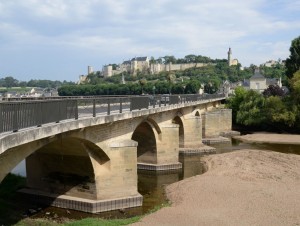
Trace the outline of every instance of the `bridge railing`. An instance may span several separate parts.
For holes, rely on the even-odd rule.
[[[225,96],[221,94],[212,94],[210,95],[168,95],[146,96],[99,97],[91,98],[80,97],[76,99],[45,100],[43,101],[39,100],[33,101],[18,101],[0,102],[0,133],[12,131],[15,132],[21,129],[32,127],[40,126],[47,123],[57,123],[63,120],[74,119],[85,117],[95,117],[97,116],[114,114],[129,111],[152,108],[164,106],[198,101],[219,98],[224,98]]]

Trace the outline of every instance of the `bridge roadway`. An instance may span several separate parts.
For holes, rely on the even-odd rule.
[[[150,170],[179,170],[182,164],[178,162],[179,154],[192,153],[202,153],[210,148],[202,144],[202,114],[218,107],[225,98],[223,95],[172,95],[170,96],[155,96],[99,98],[84,98],[57,100],[35,101],[0,102],[0,181],[21,161],[26,159],[27,188],[22,191],[41,201],[59,207],[75,209],[87,212],[99,212],[142,205],[142,197],[137,190],[137,169]],[[231,129],[231,110],[222,110],[213,116],[210,127],[219,132]]]

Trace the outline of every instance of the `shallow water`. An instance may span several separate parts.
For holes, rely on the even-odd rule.
[[[130,217],[146,213],[153,208],[166,202],[166,198],[164,194],[164,187],[169,184],[173,183],[186,178],[201,174],[204,172],[203,166],[201,163],[201,157],[197,155],[193,155],[189,156],[180,156],[179,160],[183,165],[182,170],[163,172],[142,171],[138,171],[138,187],[139,193],[143,195],[144,199],[142,207],[133,208],[120,211],[113,211],[96,214],[90,214],[72,210],[68,210],[51,207],[42,208],[38,213],[33,216],[39,218],[44,217],[52,219],[54,217],[74,219],[80,219],[88,217],[118,218]],[[217,149],[217,153],[224,153],[244,149],[256,149],[267,150],[285,153],[300,154],[300,145],[269,144],[256,144],[244,143],[238,140],[232,139],[232,142],[228,143],[216,144],[210,145]],[[25,175],[25,164],[22,163],[12,171],[17,174]]]
[[[266,150],[279,152],[284,153],[296,154],[300,155],[300,145],[286,144],[273,144],[261,143],[263,144],[257,143],[245,143],[241,141],[234,139],[230,140],[232,142],[219,144],[209,145],[214,147],[217,149],[217,153],[224,153],[238,150],[247,149],[253,149]]]

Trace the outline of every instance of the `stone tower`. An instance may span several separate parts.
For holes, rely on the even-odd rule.
[[[88,66],[88,75],[93,73],[93,67],[92,66]]]
[[[231,57],[232,53],[231,49],[229,46],[228,55],[228,65],[231,66],[232,61]]]

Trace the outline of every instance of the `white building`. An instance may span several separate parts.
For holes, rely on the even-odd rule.
[[[255,90],[259,92],[263,92],[266,89],[271,85],[277,85],[281,88],[282,87],[281,78],[277,79],[273,78],[266,78],[260,73],[259,69],[256,69],[254,75],[250,78],[249,83],[249,88],[253,90]]]

